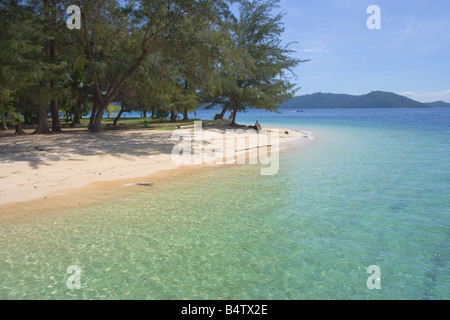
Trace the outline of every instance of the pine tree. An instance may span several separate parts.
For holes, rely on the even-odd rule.
[[[24,95],[33,91],[32,87],[36,82],[40,75],[39,65],[41,56],[42,48],[41,43],[42,35],[39,31],[39,23],[38,16],[32,12],[30,8],[23,5],[18,1],[11,0],[9,1],[3,1],[0,5],[0,27],[1,31],[0,36],[0,112],[2,119],[4,129],[6,129],[6,114],[8,114],[17,121],[18,125],[17,133],[23,133],[20,127],[21,120],[18,115],[20,100],[24,99]]]
[[[102,118],[107,106],[113,101],[129,78],[138,71],[147,57],[159,52],[170,52],[169,48],[174,45],[173,35],[180,28],[187,17],[200,21],[208,21],[212,23],[217,19],[218,8],[224,7],[224,1],[220,0],[208,1],[182,0],[149,0],[120,2],[112,0],[107,0],[100,2],[82,1],[82,32],[85,51],[91,66],[92,75],[95,91],[94,107],[92,112],[91,131],[99,132]],[[197,33],[203,31],[194,27],[188,32]]]
[[[239,19],[235,21],[233,31],[230,35],[230,39],[227,43],[227,53],[222,64],[217,68],[215,75],[215,91],[211,100],[224,106],[221,117],[225,114],[226,110],[232,110],[231,124],[235,124],[237,112],[250,108],[265,109],[271,111],[278,111],[278,105],[292,97],[296,91],[295,86],[291,83],[287,74],[294,66],[306,61],[290,57],[292,51],[287,47],[282,45],[281,36],[284,31],[282,20],[282,14],[272,15],[272,11],[276,8],[279,1],[258,1],[243,1],[240,7],[240,14]]]

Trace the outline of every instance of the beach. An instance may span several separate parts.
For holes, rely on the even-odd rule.
[[[6,137],[0,140],[0,209],[3,213],[20,211],[21,213],[48,210],[52,208],[68,208],[100,202],[111,196],[111,191],[128,185],[149,183],[153,180],[197,170],[211,169],[217,166],[208,164],[178,165],[172,161],[171,153],[178,142],[171,140],[172,131],[143,130],[128,130],[106,131],[100,134],[92,134],[87,131],[67,131],[61,134],[45,135],[33,135]],[[280,146],[304,138],[304,133],[292,130],[271,128],[280,132]],[[225,136],[225,128],[215,128],[216,131]],[[234,133],[238,140],[242,135]],[[183,128],[191,132],[193,128]]]
[[[242,115],[242,123],[251,123],[257,118],[267,127],[287,128],[288,134],[280,135],[281,148],[278,174],[262,176],[260,169],[268,165],[208,165],[176,166],[169,155],[177,142],[170,139],[173,131],[105,131],[98,135],[67,131],[56,135],[1,138],[2,176],[1,190],[9,190],[2,200],[22,195],[22,201],[4,203],[0,208],[0,280],[0,299],[131,299],[160,300],[189,299],[204,300],[396,299],[448,299],[448,209],[449,205],[448,120],[449,110],[308,110],[302,113],[267,114],[256,110]],[[371,275],[366,271],[372,265],[381,269],[381,290],[370,290],[366,284]],[[77,266],[81,273],[81,289],[72,290],[67,286],[69,266]],[[13,177],[23,174],[12,172],[26,170],[32,181],[43,175],[36,191],[32,182],[25,191]],[[293,128],[312,132],[314,137],[295,139]],[[51,174],[62,180],[59,185],[51,186]],[[47,193],[36,194],[47,185]]]

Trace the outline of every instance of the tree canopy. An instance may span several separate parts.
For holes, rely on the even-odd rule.
[[[279,105],[291,97],[296,89],[290,81],[292,68],[303,61],[292,57],[292,51],[280,40],[284,31],[281,13],[274,13],[278,9],[278,1],[256,0],[110,0],[92,1],[34,0],[26,1],[2,0],[0,4],[0,25],[2,29],[0,48],[0,117],[22,119],[26,122],[37,119],[37,133],[50,133],[46,118],[51,114],[52,132],[61,131],[59,123],[60,112],[74,115],[73,124],[78,123],[82,114],[91,113],[89,131],[100,132],[102,119],[112,102],[122,102],[126,111],[138,110],[155,114],[158,109],[169,112],[174,122],[178,113],[186,115],[205,102],[222,104],[225,110],[232,110],[234,124],[237,112],[250,108],[256,108],[276,111]],[[71,4],[80,7],[80,29],[66,27],[67,9]]]

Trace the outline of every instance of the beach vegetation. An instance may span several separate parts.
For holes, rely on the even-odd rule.
[[[287,75],[292,68],[303,61],[290,57],[292,51],[279,40],[283,31],[282,14],[273,13],[278,9],[278,1],[256,0],[136,0],[69,1],[59,0],[25,1],[5,0],[0,3],[0,26],[2,30],[0,48],[0,109],[1,127],[6,130],[10,120],[18,121],[18,133],[22,133],[21,125],[33,126],[36,134],[59,133],[67,126],[76,127],[87,124],[81,118],[89,114],[88,130],[95,133],[105,129],[109,123],[104,117],[115,116],[113,124],[115,128],[125,112],[140,111],[145,118],[151,111],[151,118],[168,118],[171,123],[189,120],[189,114],[205,103],[222,103],[225,111],[216,118],[222,120],[226,111],[232,111],[231,121],[235,123],[237,113],[251,107],[276,111],[279,104],[292,96],[295,90]],[[68,9],[72,4],[80,8],[76,13],[79,27],[67,27]],[[110,109],[113,104],[122,105],[121,109]],[[168,113],[168,117],[160,117],[164,113]]]
[[[239,17],[232,21],[232,35],[227,43],[227,54],[215,70],[214,89],[211,101],[223,106],[223,111],[215,118],[222,119],[227,111],[231,111],[230,119],[231,124],[235,124],[237,113],[248,108],[256,108],[277,111],[280,104],[293,97],[297,89],[290,81],[289,75],[294,76],[292,68],[305,61],[290,57],[293,51],[289,49],[289,45],[283,45],[280,39],[284,29],[282,22],[283,15],[271,13],[278,7],[278,1],[246,1],[241,4]]]

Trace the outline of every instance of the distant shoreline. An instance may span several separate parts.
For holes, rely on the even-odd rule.
[[[296,96],[280,106],[280,110],[291,109],[361,109],[383,109],[422,108],[450,108],[450,103],[440,101],[425,103],[419,102],[402,95],[400,95],[390,92],[374,91],[364,95],[357,95],[326,93],[318,93]]]

